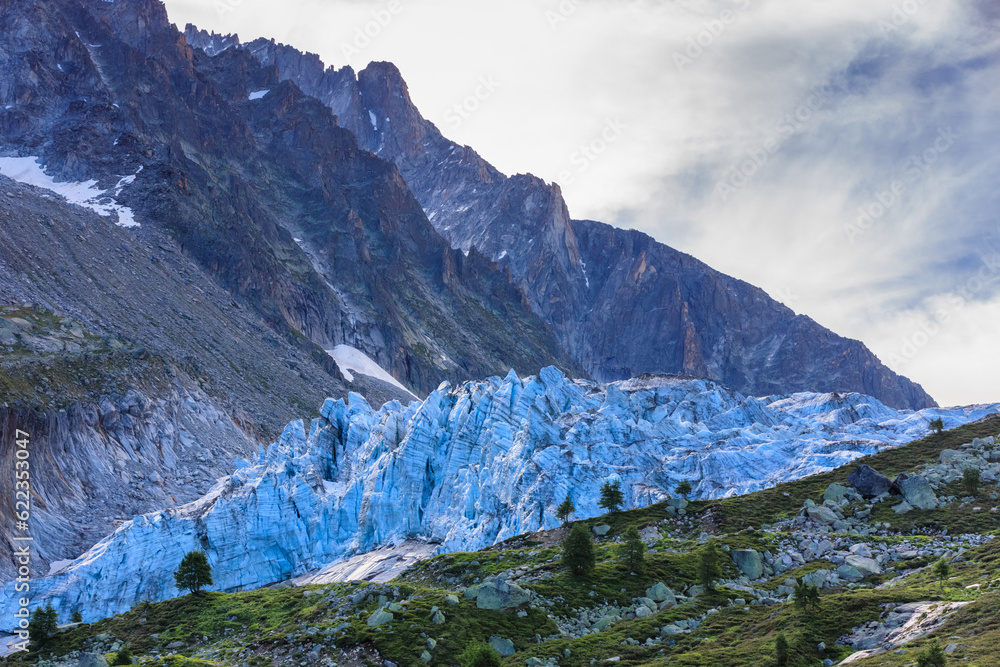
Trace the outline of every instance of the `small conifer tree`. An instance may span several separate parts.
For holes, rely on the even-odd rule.
[[[501,659],[499,653],[488,644],[481,642],[476,642],[468,646],[458,659],[462,667],[501,667]]]
[[[644,553],[646,548],[636,527],[631,525],[625,533],[624,540],[618,549],[619,560],[629,572],[642,573],[645,563]]]
[[[204,551],[192,551],[185,555],[174,574],[177,587],[182,590],[187,590],[193,593],[198,594],[204,586],[212,585],[211,569]]]
[[[568,494],[566,498],[558,507],[556,513],[556,517],[565,524],[570,516],[575,511],[575,507]]]
[[[950,564],[943,558],[936,562],[933,568],[933,572],[938,578],[941,589],[943,590],[943,582],[950,574]]]
[[[967,467],[963,471],[962,482],[962,486],[967,496],[976,496],[978,493],[981,480],[981,474],[979,468]]]
[[[719,556],[713,540],[709,540],[704,546],[700,555],[698,566],[698,582],[708,591],[714,590],[714,580],[721,576],[721,568],[719,564]]]
[[[934,640],[924,651],[919,654],[917,663],[918,667],[946,667],[946,657],[938,641]]]
[[[593,543],[588,529],[582,523],[575,523],[563,541],[562,563],[576,576],[585,576],[592,571],[596,563]]]
[[[692,486],[690,482],[686,479],[677,484],[676,492],[684,498],[687,499],[687,497],[692,491]]]
[[[929,425],[932,430],[937,434],[941,434],[944,429],[943,419],[939,417],[929,421]]]
[[[615,512],[619,511],[624,501],[624,497],[621,488],[620,481],[616,480],[614,482],[606,481],[601,488],[601,497],[598,505],[610,512]]]
[[[819,587],[802,582],[796,585],[793,590],[793,597],[795,605],[804,610],[812,609],[817,610],[820,606],[819,598],[820,600]]]
[[[83,621],[82,613],[78,610],[75,610],[72,614],[70,619],[72,623],[82,623]]]
[[[133,665],[133,655],[128,644],[124,644],[118,652],[114,664],[115,666],[128,665]]]
[[[779,632],[776,638],[775,651],[776,662],[778,667],[787,667],[789,656],[789,649],[787,640],[784,633]]]
[[[37,608],[30,616],[28,629],[31,642],[31,646],[32,650],[37,650],[43,646],[56,632],[58,624],[58,615],[51,603],[47,603],[44,607]]]

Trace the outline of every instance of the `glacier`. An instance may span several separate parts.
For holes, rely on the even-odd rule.
[[[479,549],[524,532],[558,526],[554,508],[568,495],[574,500],[576,519],[600,515],[599,486],[609,479],[620,479],[628,508],[668,499],[679,480],[690,479],[697,497],[715,498],[745,493],[840,466],[859,457],[925,436],[930,419],[940,417],[949,429],[998,411],[1000,404],[896,411],[865,395],[804,393],[757,398],[744,396],[708,380],[650,374],[608,385],[569,379],[552,367],[522,379],[514,373],[454,387],[445,382],[423,402],[389,402],[376,411],[359,395],[324,402],[319,419],[290,422],[277,442],[259,451],[253,461],[237,461],[236,470],[193,503],[135,517],[53,575],[31,582],[31,607],[51,602],[63,620],[78,609],[88,622],[119,613],[144,600],[160,600],[179,595],[172,575],[185,552],[204,549],[214,572],[214,591],[251,589],[321,571],[335,562],[386,547],[422,541],[438,552]],[[9,582],[0,596],[3,626],[9,626],[20,595]]]

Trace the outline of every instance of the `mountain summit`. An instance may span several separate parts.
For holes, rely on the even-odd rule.
[[[559,187],[528,174],[506,177],[470,148],[449,140],[414,106],[399,70],[391,63],[375,62],[356,74],[350,67],[326,69],[319,57],[263,38],[241,45],[237,36],[207,33],[189,25],[185,32],[189,44],[217,54],[219,48],[243,48],[264,64],[276,67],[280,79],[294,82],[303,92],[325,103],[365,149],[393,162],[435,228],[455,249],[480,251],[508,269],[538,315],[552,328],[563,347],[594,379],[605,382],[626,379],[644,372],[680,373],[711,378],[737,390],[756,395],[800,391],[854,391],[872,395],[888,405],[918,409],[937,405],[920,386],[892,371],[860,342],[841,337],[770,298],[764,291],[722,273],[639,232],[571,218]]]

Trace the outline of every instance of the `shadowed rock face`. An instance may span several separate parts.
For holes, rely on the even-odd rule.
[[[419,393],[427,393],[443,379],[466,379],[516,368],[528,373],[553,362],[576,374],[584,374],[529,306],[509,275],[479,253],[464,254],[451,248],[433,228],[394,165],[358,147],[354,134],[338,126],[329,108],[303,94],[294,83],[278,81],[276,68],[263,65],[244,50],[227,49],[214,58],[190,48],[155,0],[70,0],[29,0],[4,10],[0,103],[12,107],[0,113],[0,143],[5,151],[42,157],[48,174],[75,180],[95,179],[105,188],[131,173],[137,178],[115,196],[133,209],[142,226],[168,233],[184,253],[284,337],[303,337],[327,350],[343,342],[360,349]]]
[[[917,409],[937,405],[921,387],[887,368],[861,343],[837,335],[771,299],[761,290],[728,276],[639,232],[618,229],[592,221],[571,220],[558,187],[530,175],[504,176],[470,148],[453,144],[417,112],[398,70],[391,63],[373,63],[356,75],[349,67],[325,70],[320,58],[264,39],[244,45],[261,62],[277,66],[281,79],[289,79],[334,110],[340,124],[355,134],[360,146],[394,162],[437,230],[457,249],[476,248],[508,268],[530,299],[532,307],[552,327],[562,344],[593,378],[603,381],[620,380],[646,372],[676,372],[706,376],[753,395],[795,391],[857,391],[875,396],[889,405]],[[188,28],[191,44],[210,46],[223,38]]]

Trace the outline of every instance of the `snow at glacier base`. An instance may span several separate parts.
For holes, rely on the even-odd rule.
[[[32,583],[32,608],[51,601],[62,620],[78,609],[87,622],[125,611],[142,600],[156,601],[180,595],[172,574],[186,552],[204,549],[212,567],[215,591],[250,589],[293,578],[349,556],[414,539],[440,544],[439,551],[475,550],[525,532],[559,526],[554,510],[568,496],[574,501],[576,519],[600,516],[599,488],[607,479],[620,479],[627,507],[644,506],[669,498],[679,480],[691,480],[696,496],[712,498],[742,494],[840,466],[855,459],[927,435],[931,418],[940,417],[949,429],[999,411],[1000,404],[916,411],[895,410],[866,395],[805,393],[761,398],[745,397],[708,380],[650,375],[606,385],[570,379],[551,366],[532,377],[495,377],[454,388],[445,383],[422,402],[388,403],[376,411],[356,393],[345,400],[326,400],[318,419],[289,423],[279,441],[220,480],[207,495],[188,505],[135,517],[57,573]],[[11,581],[0,596],[3,618],[12,619],[18,596]]]

